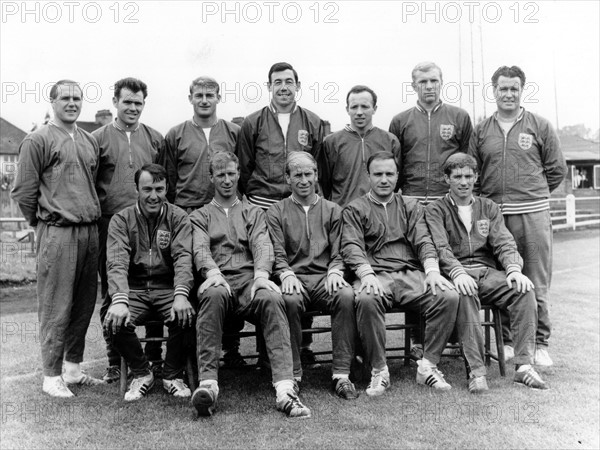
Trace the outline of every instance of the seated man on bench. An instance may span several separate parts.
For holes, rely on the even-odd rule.
[[[386,342],[385,312],[395,304],[411,309],[425,316],[424,357],[418,361],[417,383],[445,391],[451,388],[437,367],[442,352],[454,327],[458,304],[458,297],[453,285],[440,274],[437,259],[437,253],[427,230],[423,209],[417,200],[405,198],[394,190],[398,177],[398,168],[394,155],[388,151],[376,152],[368,159],[367,168],[371,191],[349,203],[343,211],[342,253],[344,260],[354,271],[358,279],[355,283],[358,330],[367,361],[372,367],[371,381],[366,391],[367,396],[383,395],[390,384],[390,376],[385,356]]]
[[[287,159],[285,171],[286,183],[291,186],[292,195],[267,209],[267,222],[275,253],[274,275],[280,279],[283,298],[290,327],[295,379],[298,384],[301,380],[302,374],[300,351],[302,336],[301,317],[306,309],[331,311],[333,374],[332,387],[338,396],[345,399],[356,399],[358,395],[349,377],[357,333],[353,290],[343,278],[344,266],[339,249],[341,230],[341,207],[316,195],[316,188],[318,180],[317,164],[313,156],[306,152],[292,152]]]
[[[138,202],[114,215],[109,224],[107,242],[107,265],[109,293],[112,301],[105,318],[104,327],[112,336],[113,345],[126,361],[134,377],[124,397],[125,401],[140,400],[154,385],[154,377],[135,331],[135,325],[140,325],[152,314],[160,316],[168,324],[169,334],[163,372],[163,388],[176,397],[190,397],[191,391],[182,378],[185,361],[184,328],[192,325],[194,311],[188,300],[188,294],[193,285],[191,243],[191,224],[185,211],[166,202],[167,183],[165,168],[156,164],[147,164],[137,171],[134,178],[138,194]]]
[[[210,178],[215,188],[214,200],[190,214],[193,231],[193,255],[196,268],[206,280],[198,289],[197,344],[198,350],[199,386],[193,393],[192,403],[200,416],[211,416],[214,412],[219,391],[218,380],[219,359],[225,316],[232,312],[255,324],[260,324],[263,334],[271,367],[273,384],[276,390],[276,406],[289,417],[310,417],[312,411],[300,402],[293,377],[293,366],[289,327],[279,287],[269,280],[273,264],[273,248],[268,232],[265,215],[262,209],[249,203],[245,197],[241,201],[236,197],[240,172],[238,159],[232,152],[222,151],[213,155],[209,168]]]
[[[449,157],[443,166],[444,179],[450,187],[449,194],[426,207],[426,221],[438,252],[442,272],[453,280],[460,296],[457,320],[459,336],[470,371],[468,388],[471,394],[488,390],[484,360],[484,340],[479,317],[480,303],[492,304],[509,312],[515,348],[514,360],[516,367],[514,382],[535,389],[548,389],[547,385],[532,366],[534,360],[537,317],[537,305],[532,283],[521,271],[524,262],[518,252],[516,242],[506,226],[499,206],[490,199],[473,196],[473,187],[477,179],[477,164],[474,158],[461,152]],[[505,271],[496,270],[496,259],[500,262]]]

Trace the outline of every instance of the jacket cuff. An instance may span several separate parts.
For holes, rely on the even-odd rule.
[[[269,279],[270,275],[268,271],[260,269],[256,269],[254,273],[254,280],[258,279],[259,278],[264,278]]]
[[[175,288],[174,292],[174,296],[179,295],[183,295],[187,298],[189,295],[189,291],[190,291],[189,287],[182,285],[177,285]]]
[[[439,264],[437,259],[433,258],[426,258],[424,262],[423,263],[424,270],[426,275],[433,271],[440,272]]]
[[[289,277],[290,276],[294,276],[295,278],[295,273],[291,270],[286,270],[280,274],[279,277],[281,282],[283,282],[285,278]],[[255,277],[256,279],[256,274]]]
[[[125,304],[129,306],[128,298],[128,294],[124,293],[115,293],[112,297],[111,307],[113,305],[115,305],[121,303]]]
[[[461,266],[459,265],[451,270],[449,275],[452,280],[456,279],[458,276],[467,274],[466,270]]]
[[[358,266],[356,270],[356,275],[361,279],[365,276],[370,275],[374,275],[375,273],[370,264],[363,264],[359,266]]]
[[[330,268],[327,274],[328,276],[332,274],[336,274],[340,276],[341,277],[343,277],[344,274],[343,271],[342,271],[338,269],[332,268],[331,270]]]
[[[516,264],[509,264],[506,268],[506,274],[507,276],[512,273],[515,272],[521,273],[522,271],[520,265]]]

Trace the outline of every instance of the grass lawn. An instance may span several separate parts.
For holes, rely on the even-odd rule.
[[[556,365],[540,372],[553,389],[538,393],[512,384],[513,367],[509,364],[506,378],[500,378],[496,364],[489,371],[490,392],[476,396],[468,394],[463,361],[444,358],[439,366],[454,389],[441,393],[415,385],[415,365],[407,367],[396,361],[390,363],[392,387],[384,397],[373,399],[364,394],[367,380],[356,385],[363,392],[358,400],[351,402],[341,400],[329,394],[330,366],[305,371],[301,400],[314,412],[310,420],[291,420],[275,410],[274,393],[268,376],[259,371],[221,371],[219,404],[215,417],[196,420],[188,402],[170,398],[158,383],[147,397],[132,405],[121,401],[115,385],[74,389],[76,399],[60,401],[42,395],[35,285],[0,289],[1,348],[0,361],[1,422],[0,448],[342,448],[481,448],[600,448],[599,429],[600,400],[599,319],[599,270],[600,245],[598,229],[555,234],[554,277],[551,293],[554,328],[550,351]],[[85,367],[93,375],[100,376],[106,364],[97,311],[88,332]],[[329,348],[329,335],[315,335],[315,350]],[[244,339],[242,345],[243,353],[253,353],[254,340]]]

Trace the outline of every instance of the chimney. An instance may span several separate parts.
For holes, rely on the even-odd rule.
[[[95,116],[95,123],[100,125],[101,126],[102,126],[111,122],[113,118],[112,114],[109,109],[104,109],[98,111]]]

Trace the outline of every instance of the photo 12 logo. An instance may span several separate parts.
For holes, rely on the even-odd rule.
[[[139,23],[138,15],[140,8],[137,2],[79,2],[75,1],[59,2],[29,2],[1,1],[1,8],[2,23],[74,23],[78,22],[95,23],[102,21],[118,23]]]
[[[276,2],[270,1],[268,2],[202,2],[202,23],[214,22],[219,21],[223,23],[274,23],[279,22],[294,23],[310,21],[316,23],[338,23],[339,5],[335,2]]]
[[[402,2],[402,23],[412,22],[431,23],[457,23],[466,18],[470,24],[480,20],[489,23],[496,23],[502,20],[510,20],[516,23],[539,23],[537,16],[540,8],[536,2],[484,2],[466,1],[464,2]]]

